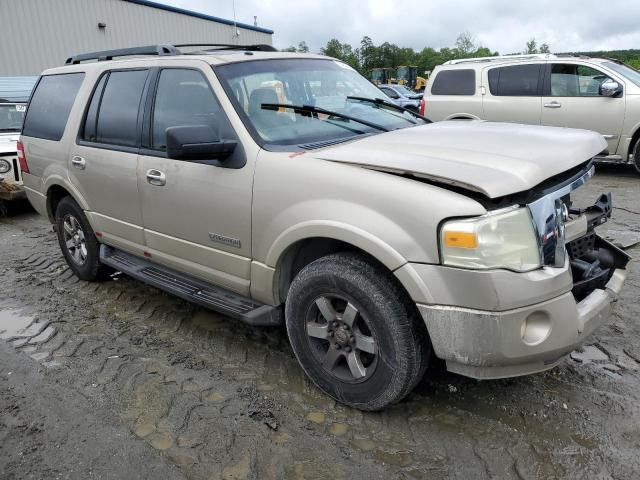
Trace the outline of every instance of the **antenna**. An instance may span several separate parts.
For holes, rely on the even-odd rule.
[[[240,35],[240,33],[237,27],[236,17],[235,0],[232,0],[233,16],[234,28],[234,32],[232,36],[232,41],[237,40]]]

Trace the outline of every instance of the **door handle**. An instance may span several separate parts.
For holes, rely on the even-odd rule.
[[[73,156],[71,160],[72,165],[76,168],[82,170],[84,170],[86,166],[86,162],[84,158],[79,156]]]
[[[544,107],[547,108],[561,108],[561,103],[554,101],[553,102],[544,104]]]
[[[155,169],[151,169],[146,172],[146,176],[147,180],[151,185],[160,186],[164,186],[166,183],[166,175],[162,172]]]

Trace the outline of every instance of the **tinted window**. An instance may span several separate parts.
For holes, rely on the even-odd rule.
[[[446,70],[439,72],[434,80],[431,90],[432,95],[474,95],[476,90],[475,71],[471,69],[466,69],[462,70]]]
[[[571,97],[582,96],[599,96],[600,85],[611,78],[601,72],[592,68],[583,65],[561,64],[553,64],[551,72],[551,96]]]
[[[214,95],[204,76],[199,72],[194,70],[174,69],[166,69],[161,72],[156,95],[153,118],[152,135],[152,147],[156,149],[166,149],[166,129],[175,126],[200,125],[209,125],[218,133],[222,111]]]
[[[42,77],[33,95],[23,129],[23,135],[57,141],[61,139],[73,104],[84,77],[84,73],[71,73],[73,74],[52,75]]]
[[[89,141],[95,141],[96,139],[97,118],[98,108],[106,80],[109,75],[105,74],[101,78],[97,86],[94,91],[92,98],[86,117],[83,130],[82,138]]]
[[[490,91],[492,95],[501,96],[539,96],[539,79],[542,65],[538,64],[531,64],[527,65],[520,65],[496,68],[490,70],[488,75]]]
[[[109,74],[99,107],[96,132],[96,142],[128,146],[137,146],[137,131],[139,109],[148,72],[147,70],[136,70],[134,71],[116,71]]]

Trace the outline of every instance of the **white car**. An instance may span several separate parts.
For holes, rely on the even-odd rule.
[[[633,164],[640,172],[640,72],[611,59],[545,54],[527,55],[453,60],[437,67],[429,80],[421,106],[421,113],[433,121],[456,119],[473,119],[575,128],[597,131],[607,142],[607,149],[597,157],[600,162]]]
[[[17,144],[25,115],[30,94],[38,77],[0,77],[0,201],[9,201],[27,197],[22,188],[22,179],[17,152]]]

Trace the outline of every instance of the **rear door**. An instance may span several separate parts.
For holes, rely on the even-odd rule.
[[[525,64],[492,67],[483,71],[483,118],[490,121],[530,124],[540,124],[541,120],[542,92],[544,73],[544,63],[531,63]]]
[[[615,79],[590,65],[570,62],[550,62],[545,82],[545,94],[542,112],[542,124],[546,125],[587,129],[601,133],[608,143],[608,151],[613,154],[617,149],[625,117],[625,96],[615,97],[601,96],[599,92],[600,85],[610,79],[622,84],[619,79]]]
[[[211,87],[211,81],[216,81],[208,65],[208,72],[195,68],[160,68],[148,101],[149,108],[145,115],[145,127],[138,174],[138,181],[148,255],[158,262],[194,276],[246,295],[249,291],[251,244],[251,210],[253,175],[253,161],[248,162],[242,145]],[[224,160],[186,161],[167,158],[166,150],[166,130],[172,126],[206,125],[218,132],[221,139],[236,140],[238,144],[231,157]],[[198,67],[203,63],[195,62]]]
[[[90,205],[88,214],[95,230],[102,233],[104,242],[138,254],[142,252],[144,241],[142,229],[142,214],[139,204],[137,178],[137,166],[142,124],[142,108],[144,95],[149,86],[150,70],[145,68],[105,71],[98,79],[81,124],[78,139],[71,148],[68,168],[70,180]]]

